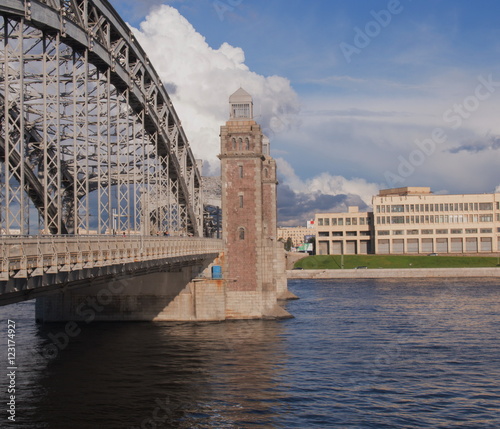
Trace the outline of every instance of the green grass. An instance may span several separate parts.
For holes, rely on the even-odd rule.
[[[496,267],[499,261],[498,257],[477,257],[455,256],[432,256],[388,255],[344,255],[343,259],[344,269],[352,269],[361,266],[365,266],[369,268],[458,268],[481,267]],[[341,255],[318,255],[306,257],[295,264],[295,268],[312,269],[341,269]]]

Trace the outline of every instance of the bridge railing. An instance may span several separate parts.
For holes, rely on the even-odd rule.
[[[222,251],[222,240],[194,237],[106,236],[94,236],[6,237],[0,237],[0,281],[6,281],[12,278],[27,278],[62,272],[76,271],[83,269],[130,263],[165,259],[183,256],[218,253]]]

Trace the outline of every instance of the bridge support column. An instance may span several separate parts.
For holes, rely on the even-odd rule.
[[[127,276],[103,283],[60,292],[52,295],[37,298],[36,309],[36,318],[38,322],[63,322],[72,321],[89,323],[95,321],[217,321],[225,319],[225,281],[206,278],[214,261],[209,260],[200,265],[188,266],[165,272],[159,272],[136,276]]]

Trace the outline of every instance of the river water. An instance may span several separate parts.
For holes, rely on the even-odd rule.
[[[66,429],[97,428],[385,428],[500,428],[500,280],[455,280],[289,280],[289,288],[302,299],[287,303],[287,308],[296,318],[282,321],[256,321],[196,324],[173,323],[95,323],[36,325],[34,321],[34,303],[28,302],[0,308],[2,343],[7,344],[7,319],[16,323],[15,424],[2,409],[0,427]],[[0,378],[0,395],[4,409],[8,407],[8,376]],[[8,375],[6,350],[3,344],[0,363],[4,373]]]

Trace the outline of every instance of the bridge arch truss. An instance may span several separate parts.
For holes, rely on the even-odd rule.
[[[143,50],[135,40],[131,31],[106,0],[0,0],[0,226],[3,234],[30,234],[42,232],[48,234],[123,233],[150,235],[166,231],[202,235],[201,176],[186,136],[169,96]]]

